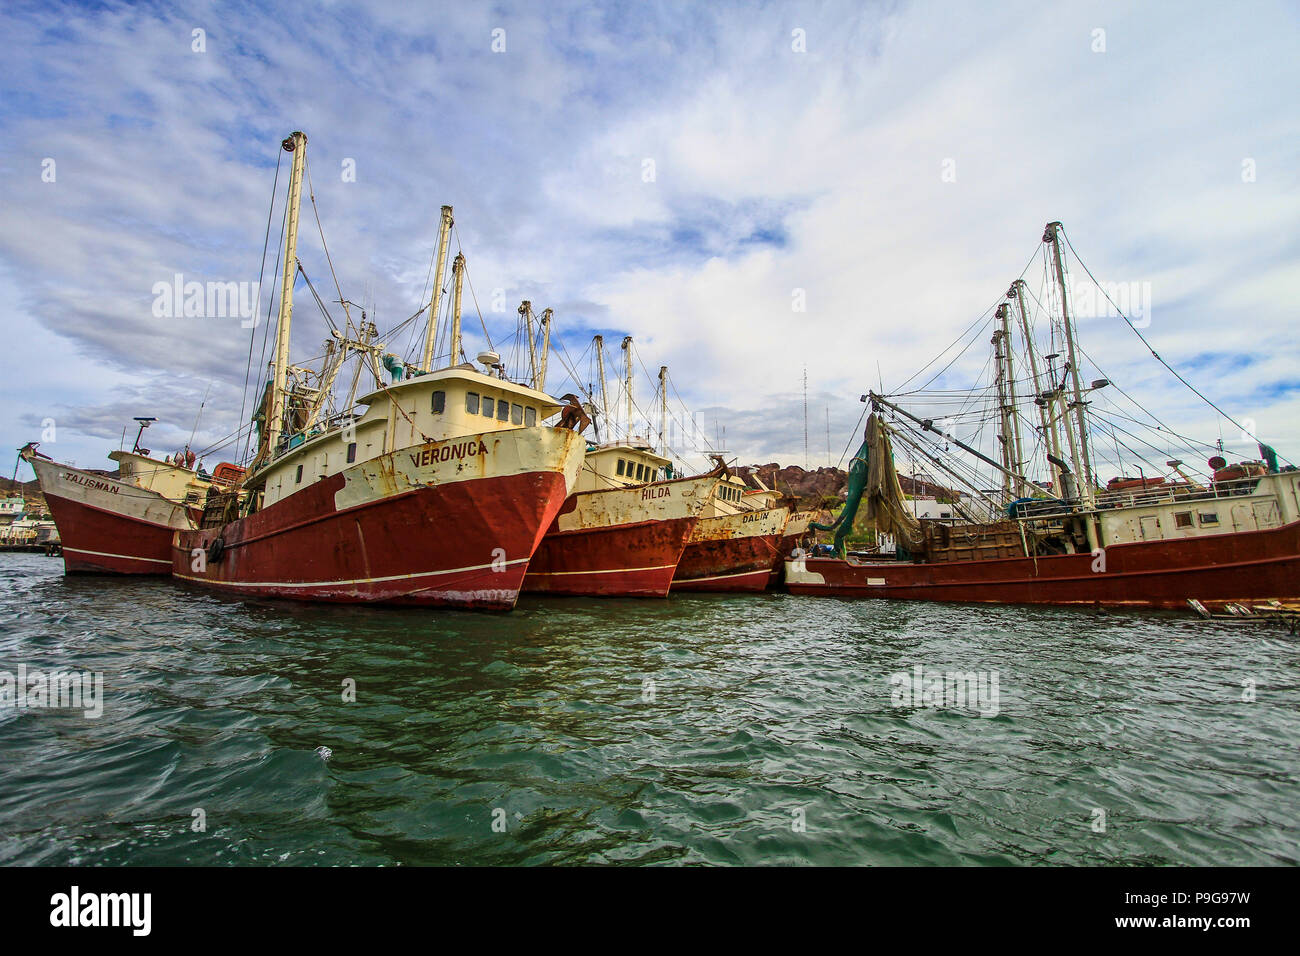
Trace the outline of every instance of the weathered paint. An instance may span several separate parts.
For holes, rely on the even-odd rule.
[[[679,563],[672,582],[672,591],[761,591],[767,587],[771,571],[780,555],[778,545],[790,512],[787,507],[719,515],[699,519]]]
[[[932,563],[847,561],[836,558],[802,558],[785,561],[785,586],[796,594],[997,603],[1108,605],[1183,608],[1190,597],[1212,607],[1232,601],[1300,600],[1300,520],[1278,528],[1175,539],[1113,544],[1096,553]]]
[[[777,548],[778,556],[769,576],[768,587],[777,587],[781,582],[785,561],[807,533],[810,525],[815,516],[814,511],[792,512],[787,522]]]
[[[720,478],[717,474],[595,491],[583,491],[571,495],[553,522],[530,564],[524,582],[524,591],[568,595],[666,597],[676,568],[700,512]]]
[[[36,455],[25,456],[33,468],[60,535],[66,573],[170,574],[172,532],[195,526],[185,506],[155,492],[112,477],[79,470]]]
[[[323,601],[410,604],[508,610],[515,603],[529,559],[565,499],[580,467],[585,441],[571,430],[540,426],[410,446],[314,482],[258,512],[217,529],[178,533],[172,555],[174,576],[229,593]],[[443,454],[445,445],[466,445],[472,437],[484,447],[472,456]],[[196,560],[195,549],[205,552],[221,537],[224,551],[218,561]]]

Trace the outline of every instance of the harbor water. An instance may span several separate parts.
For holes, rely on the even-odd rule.
[[[11,674],[9,699],[0,708],[0,857],[4,864],[500,865],[504,864],[1275,865],[1300,863],[1300,641],[1281,624],[1204,622],[1183,614],[804,598],[781,594],[675,596],[665,601],[524,598],[512,614],[486,614],[230,600],[163,579],[64,578],[59,558],[0,553],[0,675]],[[103,675],[102,714],[17,701],[19,667],[29,676],[57,670]],[[979,696],[955,698],[950,674],[967,675]]]

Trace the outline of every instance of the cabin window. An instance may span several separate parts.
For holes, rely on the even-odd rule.
[[[507,421],[510,414],[509,402],[500,398],[497,402],[497,420],[501,422]]]
[[[301,483],[303,472],[303,465],[299,464],[296,470],[296,474],[295,483]]]
[[[518,404],[513,404],[511,407],[511,420],[512,424],[519,425],[523,425],[523,407]]]
[[[444,413],[445,408],[445,392],[441,390],[437,390],[432,393],[432,412],[436,414]]]
[[[1218,525],[1219,521],[1217,513],[1201,513],[1198,515],[1200,524],[1203,526],[1212,525]]]
[[[346,460],[348,464],[354,463],[356,458],[357,445],[355,442],[349,444],[347,450],[347,455]]]
[[[484,396],[482,400],[482,414],[484,417],[493,418],[495,411],[494,400],[490,397]]]
[[[480,406],[480,397],[478,393],[472,392],[467,392],[466,399],[466,410],[468,414],[478,414]]]
[[[622,458],[617,460],[616,474],[619,476],[623,476],[625,473],[625,462]]]
[[[1192,527],[1193,523],[1191,512],[1174,513],[1175,528],[1185,528]]]
[[[535,426],[537,421],[537,410],[531,407],[527,407],[525,410],[525,425],[529,427]]]
[[[638,463],[637,466],[636,477],[638,481],[642,481],[644,478],[644,465]]]

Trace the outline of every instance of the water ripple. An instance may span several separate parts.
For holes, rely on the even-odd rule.
[[[969,607],[763,595],[678,597],[667,601],[526,600],[509,616],[234,601],[164,581],[63,579],[57,561],[5,554],[0,559],[0,670],[60,668],[103,672],[107,700],[99,720],[77,712],[0,709],[0,862],[26,864],[507,864],[534,863],[951,865],[1294,864],[1300,861],[1297,639],[1275,627],[1203,623],[1175,614]],[[890,677],[925,670],[998,673],[997,714],[893,699]]]

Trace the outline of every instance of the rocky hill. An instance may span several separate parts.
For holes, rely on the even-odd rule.
[[[798,500],[800,509],[813,509],[836,506],[846,496],[847,472],[839,468],[821,467],[810,471],[796,465],[782,466],[774,462],[769,464],[733,467],[733,472],[749,482],[755,474],[764,484],[784,495]],[[906,476],[900,476],[900,483],[905,494],[950,499],[955,495],[951,489],[923,481],[916,481]]]

